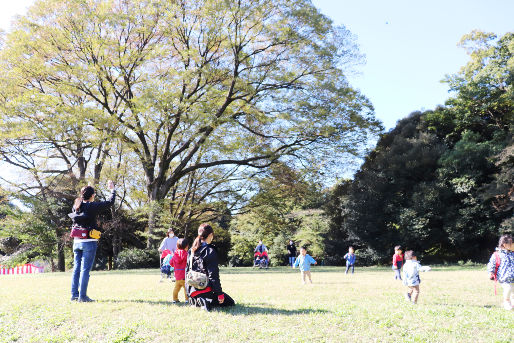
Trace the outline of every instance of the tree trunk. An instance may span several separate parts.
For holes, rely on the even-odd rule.
[[[121,244],[122,240],[120,236],[119,236],[117,232],[115,232],[112,241],[113,255],[112,259],[110,261],[110,269],[115,268],[117,268],[117,261],[118,255],[121,250]],[[113,267],[112,260],[113,258],[114,262],[114,266]]]
[[[57,266],[57,270],[63,272],[65,271],[65,259],[64,246],[64,242],[60,238],[59,239],[57,243],[57,259],[58,257]],[[58,230],[56,230],[59,238],[60,237]]]
[[[157,222],[158,212],[160,209],[159,202],[156,200],[151,200],[150,203],[148,222],[148,228],[147,249],[157,248],[156,247],[156,241],[155,234],[157,227]]]

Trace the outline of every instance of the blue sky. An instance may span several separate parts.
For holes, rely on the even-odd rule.
[[[443,104],[449,95],[447,85],[440,82],[447,74],[455,73],[469,60],[463,49],[456,46],[463,35],[477,29],[496,33],[500,35],[514,30],[514,0],[433,0],[429,1],[407,0],[313,0],[313,4],[338,25],[344,25],[355,35],[361,51],[366,55],[366,64],[355,67],[355,72],[348,75],[351,84],[369,98],[375,107],[377,117],[382,121],[387,129],[394,127],[396,121],[416,110],[431,109],[439,104]],[[0,28],[7,31],[14,15],[25,13],[26,9],[35,0],[19,0],[13,1],[1,0],[0,11]]]
[[[433,0],[429,1],[407,0],[313,0],[314,5],[338,25],[343,25],[357,36],[360,51],[366,55],[366,64],[356,69],[361,73],[349,76],[350,83],[370,99],[375,107],[376,115],[384,124],[387,129],[394,127],[396,121],[416,110],[431,109],[444,102],[449,97],[447,85],[440,82],[447,74],[456,73],[469,60],[465,51],[456,45],[463,35],[477,29],[501,35],[509,31],[514,31],[514,0]]]
[[[491,32],[501,35],[509,31],[514,31],[514,0],[433,0],[429,1],[407,0],[313,0],[314,5],[333,20],[335,24],[346,26],[355,36],[361,52],[366,55],[366,63],[355,67],[355,72],[348,74],[350,83],[368,97],[374,105],[377,117],[383,122],[386,129],[391,129],[398,120],[417,110],[431,109],[439,104],[443,104],[449,95],[447,85],[440,82],[446,75],[457,72],[468,60],[468,56],[457,44],[463,35],[475,29]],[[25,13],[26,9],[35,0],[0,0],[0,29],[8,30],[14,15]]]

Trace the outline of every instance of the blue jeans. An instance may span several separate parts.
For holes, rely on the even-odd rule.
[[[352,272],[353,275],[354,271],[354,264],[349,264],[347,261],[346,265],[346,269],[345,273],[347,274],[351,266]]]
[[[289,265],[292,267],[294,265],[296,257],[295,259],[295,257],[291,257],[290,255],[289,260]]]
[[[87,289],[89,280],[90,272],[92,268],[96,253],[97,247],[97,241],[89,241],[87,242],[74,242],[73,246],[74,258],[74,265],[72,277],[71,294],[73,298],[85,299],[87,296]]]
[[[402,280],[401,275],[401,269],[394,269],[395,276],[395,280],[400,279],[398,280]]]

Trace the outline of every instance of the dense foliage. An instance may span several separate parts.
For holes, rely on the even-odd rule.
[[[359,257],[368,262],[387,262],[397,244],[419,251],[425,260],[438,262],[464,260],[484,261],[494,247],[500,233],[513,230],[513,171],[514,95],[514,34],[509,33],[498,39],[492,34],[474,32],[463,38],[462,43],[468,50],[472,60],[458,74],[448,77],[447,81],[455,95],[442,107],[423,113],[414,113],[399,122],[395,128],[382,136],[352,181],[345,181],[336,186],[328,210],[331,214],[332,222],[327,238],[328,242],[342,242],[342,244],[330,244],[326,254],[341,256],[349,243],[359,246]]]
[[[70,187],[54,198],[71,203],[78,189],[89,182],[97,186],[112,178],[120,188],[119,207],[145,219],[138,232],[148,248],[153,248],[170,225],[188,237],[200,221],[219,221],[249,199],[256,182],[252,176],[279,162],[300,163],[321,169],[349,154],[358,154],[380,127],[369,101],[348,83],[344,73],[361,60],[351,33],[343,27],[336,26],[307,0],[218,1],[214,0],[167,1],[39,0],[15,22],[12,30],[0,38],[0,158],[18,171],[17,179],[7,180],[13,194],[31,196],[36,202],[45,203],[49,192],[64,182]],[[48,229],[56,232],[53,252],[62,251],[63,228],[45,218]],[[59,265],[63,267],[63,254],[59,254]],[[48,215],[56,218],[57,211]]]

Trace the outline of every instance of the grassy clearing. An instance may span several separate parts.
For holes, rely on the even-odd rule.
[[[494,296],[492,281],[488,281],[484,268],[436,268],[421,275],[422,280],[419,304],[413,307],[403,299],[404,288],[399,281],[395,281],[389,268],[356,268],[356,275],[344,275],[342,267],[312,267],[313,285],[301,285],[299,272],[281,267],[265,271],[242,268],[222,269],[223,288],[239,303],[231,310],[206,312],[183,305],[170,304],[172,283],[159,283],[158,270],[92,272],[88,294],[99,302],[87,304],[69,302],[70,273],[63,273],[0,277],[0,342],[239,342],[510,342],[514,341],[514,311],[507,312],[499,307],[501,296]]]

